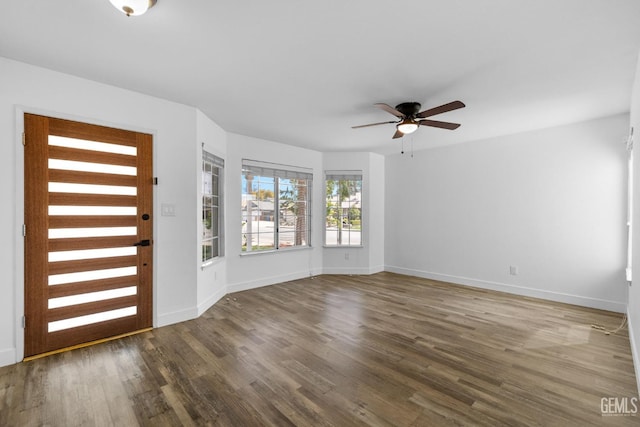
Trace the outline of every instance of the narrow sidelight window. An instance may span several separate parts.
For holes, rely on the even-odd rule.
[[[326,207],[325,240],[325,246],[362,246],[362,171],[325,171],[326,183]]]
[[[208,152],[203,150],[202,161],[202,261],[203,265],[208,263],[212,260],[223,255],[223,249],[222,240],[223,220],[222,201],[224,160]]]

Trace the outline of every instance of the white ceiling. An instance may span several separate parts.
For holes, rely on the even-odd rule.
[[[419,149],[541,128],[625,112],[629,109],[631,87],[640,45],[640,0],[321,0],[308,3],[294,0],[255,0],[233,1],[197,0],[162,0],[144,16],[126,18],[106,0],[34,0],[4,1],[0,10],[0,56],[10,58],[197,107],[227,131],[324,151],[354,151],[399,152],[400,140],[390,140],[395,130],[392,124],[355,130],[350,126],[395,119],[372,105],[378,101],[393,105],[406,101],[421,102],[424,110],[459,98],[468,107],[432,118],[463,123],[456,131],[424,127],[405,139]]]

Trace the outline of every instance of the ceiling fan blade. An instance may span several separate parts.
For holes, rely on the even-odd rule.
[[[454,110],[465,107],[464,103],[458,100],[459,101],[454,101],[440,106],[425,110],[421,112],[416,115],[417,118],[424,118]]]
[[[352,129],[362,128],[371,126],[375,126],[384,124],[397,123],[396,121],[388,121],[384,122],[381,122],[369,124],[354,126],[352,126]]]
[[[404,135],[403,133],[398,130],[397,130],[393,136],[392,139],[402,138]]]
[[[373,105],[384,110],[395,116],[400,118],[404,118],[404,115],[400,112],[387,104],[383,103],[377,103]]]
[[[428,126],[441,128],[451,130],[457,129],[461,125],[457,123],[446,122],[431,120],[425,119],[427,120],[422,120],[418,121],[419,125],[424,126]]]

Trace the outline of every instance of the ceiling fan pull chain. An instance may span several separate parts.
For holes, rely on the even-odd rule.
[[[413,143],[414,139],[412,134],[411,136],[411,158],[415,157],[414,156],[413,149]]]

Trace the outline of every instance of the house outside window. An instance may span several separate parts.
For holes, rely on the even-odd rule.
[[[362,246],[362,171],[325,171],[326,195],[325,246]]]
[[[202,264],[205,265],[209,263],[214,259],[223,255],[223,240],[221,234],[223,229],[222,198],[224,160],[208,152],[203,150],[202,159]]]
[[[310,169],[244,159],[242,165],[242,198],[241,202],[242,222],[242,252],[245,253],[311,246],[310,237],[311,212],[310,203],[312,184],[312,174]]]

